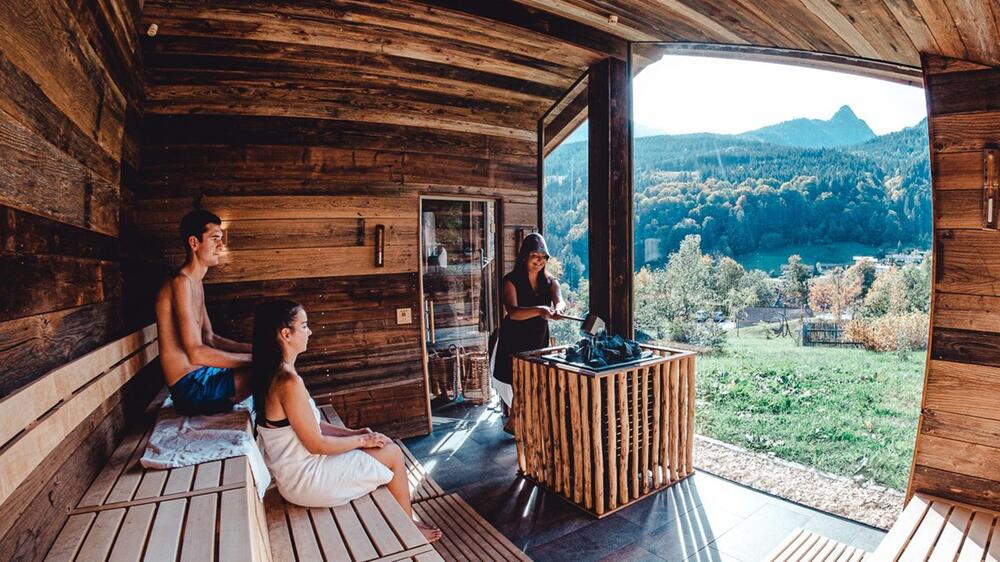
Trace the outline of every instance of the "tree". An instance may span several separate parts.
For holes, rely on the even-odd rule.
[[[743,266],[733,259],[729,257],[722,257],[718,261],[715,267],[715,288],[718,294],[724,298],[732,291],[737,289],[746,272]]]
[[[697,309],[705,306],[713,300],[710,286],[712,270],[711,259],[703,254],[700,247],[701,239],[700,235],[688,235],[682,241],[678,252],[670,256],[664,278],[668,307],[667,313],[670,320],[691,318]]]
[[[811,274],[809,267],[803,264],[799,255],[796,254],[789,256],[787,264],[782,273],[782,290],[790,302],[786,304],[794,304],[801,305],[807,302],[810,294],[809,281]]]
[[[850,275],[856,276],[861,281],[861,298],[865,297],[875,281],[877,275],[874,263],[869,260],[861,260],[852,265],[847,271]]]
[[[832,314],[835,321],[840,322],[844,314],[854,303],[860,294],[861,288],[860,280],[853,276],[847,275],[843,269],[837,268],[824,278],[814,280],[809,289],[809,306],[815,311],[828,312]]]

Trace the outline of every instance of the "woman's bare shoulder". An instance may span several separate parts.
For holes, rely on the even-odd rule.
[[[303,380],[293,367],[288,365],[283,365],[278,368],[271,386],[282,394],[299,390],[301,388],[305,388]]]

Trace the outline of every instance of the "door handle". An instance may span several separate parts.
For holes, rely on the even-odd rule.
[[[434,300],[427,300],[428,310],[429,338],[430,343],[432,344],[436,343],[436,336],[434,318]]]

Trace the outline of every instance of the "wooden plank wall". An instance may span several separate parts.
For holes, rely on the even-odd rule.
[[[909,493],[923,492],[1000,510],[1000,306],[1000,259],[995,252],[1000,243],[1000,231],[983,229],[983,148],[1000,146],[1000,104],[996,95],[1000,84],[1000,69],[939,57],[924,57],[929,115],[932,177],[934,193],[935,251],[931,344]]]
[[[130,250],[126,239],[134,205],[129,182],[138,166],[138,125],[141,120],[140,58],[135,30],[140,8],[138,0],[36,0],[29,2],[0,0],[0,267],[5,274],[0,284],[0,398],[8,395],[50,371],[118,337],[137,324],[123,311],[122,269]],[[0,508],[0,560],[39,559],[57,533],[67,507],[74,504],[122,434],[127,412],[139,410],[151,397],[149,384],[159,378],[154,368],[108,400],[63,442]]]
[[[151,263],[162,269],[180,264],[182,248],[174,233],[182,214],[198,205],[222,216],[230,245],[221,266],[209,274],[207,293],[214,326],[227,335],[248,338],[255,303],[282,295],[302,301],[309,312],[314,336],[298,367],[316,399],[333,404],[350,425],[367,425],[401,436],[425,433],[429,427],[422,361],[418,263],[419,196],[484,196],[500,201],[502,245],[509,269],[517,227],[530,232],[537,222],[535,130],[538,117],[601,54],[519,27],[406,0],[378,4],[340,0],[332,10],[305,1],[249,4],[218,0],[207,2],[146,2],[142,27],[157,23],[159,34],[142,38],[148,81],[139,201],[141,242]],[[386,267],[374,267],[374,225],[387,226]],[[395,308],[411,308],[414,324],[396,325]]]

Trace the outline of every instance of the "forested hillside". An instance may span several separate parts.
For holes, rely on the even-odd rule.
[[[913,127],[859,144],[834,148],[806,148],[776,145],[729,135],[702,134],[637,138],[634,142],[636,229],[636,265],[661,265],[688,234],[700,234],[703,251],[737,257],[754,252],[800,244],[854,242],[889,250],[930,247],[931,207],[926,121]],[[564,280],[574,287],[587,268],[586,222],[587,214],[587,143],[579,142],[561,146],[545,160],[545,234],[551,250],[564,264]]]

